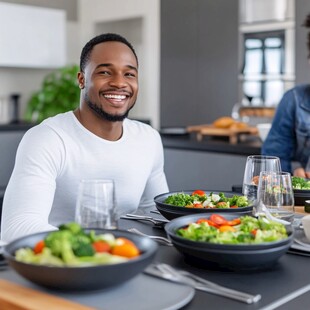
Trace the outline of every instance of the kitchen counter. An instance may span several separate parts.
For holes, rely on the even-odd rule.
[[[1,131],[3,132],[20,131],[24,131],[24,132],[28,130],[29,129],[35,125],[30,123],[24,122],[18,122],[20,123],[15,123],[1,124],[0,127],[0,133]]]
[[[202,141],[197,141],[194,135],[189,134],[179,135],[169,135],[163,134],[161,135],[164,148],[175,149],[179,149],[195,151],[201,151],[208,152],[229,154],[242,155],[246,156],[256,154],[260,154],[262,144],[258,137],[254,136],[250,136],[244,141],[240,141],[236,144],[232,144],[225,138],[209,138],[205,137]]]

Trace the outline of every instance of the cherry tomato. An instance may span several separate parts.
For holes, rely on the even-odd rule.
[[[235,226],[235,225],[239,225],[241,222],[240,218],[237,218],[229,221],[227,221],[226,225]]]
[[[95,252],[99,253],[108,252],[110,251],[110,245],[106,242],[102,240],[99,240],[92,243],[93,249],[94,247]]]
[[[195,222],[198,224],[203,223],[201,222],[205,222],[207,223],[211,226],[218,228],[219,228],[219,225],[218,225],[210,220],[208,219],[200,218],[202,219],[199,219]]]
[[[230,206],[230,208],[238,208],[238,206],[237,205],[234,205]]]
[[[251,231],[251,235],[252,233],[255,237],[256,236],[257,230],[258,229],[254,229]]]
[[[33,250],[35,254],[38,254],[42,252],[44,247],[45,247],[45,243],[44,240],[40,240],[42,241],[37,242]]]
[[[194,195],[204,196],[207,194],[202,190],[196,190],[191,194]]]
[[[193,208],[203,208],[203,205],[200,203],[194,203],[193,206]]]
[[[216,224],[222,226],[220,225],[225,225],[227,222],[227,220],[223,217],[220,215],[216,214],[212,214],[210,217],[210,220]]]

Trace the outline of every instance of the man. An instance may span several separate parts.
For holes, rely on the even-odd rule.
[[[159,133],[146,124],[127,119],[128,114],[135,104],[138,92],[138,59],[132,46],[126,39],[116,34],[103,34],[92,39],[84,47],[81,54],[78,81],[81,90],[80,105],[76,110],[61,114],[46,120],[29,130],[24,136],[18,148],[15,166],[4,196],[1,230],[1,240],[9,241],[18,237],[39,231],[54,230],[59,224],[74,220],[78,186],[81,179],[114,179],[115,183],[117,211],[119,215],[135,211],[139,208],[149,208],[153,206],[153,197],[168,190],[166,179],[163,170],[163,149]]]

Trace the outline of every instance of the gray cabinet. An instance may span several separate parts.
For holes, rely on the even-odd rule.
[[[21,139],[26,132],[22,130],[2,131],[0,129],[0,143],[1,147],[0,152],[0,188],[6,187],[10,178],[12,172],[14,167],[16,151]]]
[[[242,184],[245,164],[247,156],[243,155],[236,155],[205,152],[185,150],[170,149],[166,148],[164,149],[165,161],[165,171],[170,191],[175,191],[197,189],[202,189],[222,191],[231,191],[233,185],[238,185]]]
[[[211,122],[216,118],[223,115],[230,115],[233,106],[238,99],[238,0],[190,0],[161,0],[161,93],[160,97],[161,103],[161,126],[183,126]]]

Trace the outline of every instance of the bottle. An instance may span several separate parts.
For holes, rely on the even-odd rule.
[[[304,210],[306,213],[310,213],[310,200],[306,200],[304,204]]]

